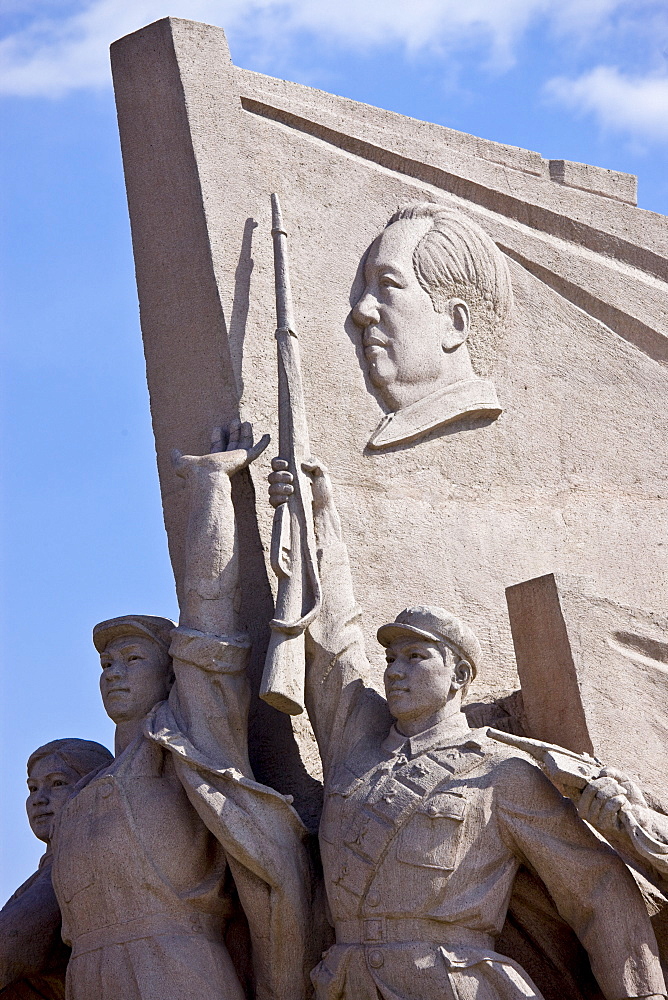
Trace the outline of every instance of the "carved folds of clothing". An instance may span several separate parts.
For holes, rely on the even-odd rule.
[[[289,927],[296,962],[306,963],[302,945],[306,925],[306,885],[301,825],[283,797],[242,776],[238,768],[246,728],[235,725],[234,677],[245,668],[247,645],[177,629],[171,649],[179,679],[179,661],[215,675],[221,691],[229,696],[230,745],[220,747],[220,759],[209,760],[192,746],[178,721],[178,698],[159,704],[147,718],[144,733],[108,767],[80,788],[62,810],[54,840],[54,885],[63,916],[63,938],[73,947],[67,978],[67,1000],[144,999],[155,995],[156,969],[160,969],[161,1000],[244,998],[223,936],[233,908],[229,892],[229,866],[233,865],[237,891],[249,921],[256,961],[258,997],[280,997],[283,984],[272,978],[272,958],[279,944],[273,936]],[[271,864],[284,870],[286,881],[277,890]],[[241,842],[229,854],[225,849],[237,833]],[[215,701],[199,710],[221,711],[221,703]],[[242,821],[251,813],[255,825]]]
[[[524,755],[486,739],[483,731],[470,731],[464,718],[407,740],[391,727],[384,699],[363,686],[360,675],[366,664],[362,637],[353,620],[349,609],[327,607],[319,625],[312,629],[307,689],[308,705],[324,761],[325,802],[319,836],[329,903],[337,940],[313,974],[318,1000],[377,998],[388,1000],[439,1000],[443,997],[525,998],[541,994],[518,964],[495,950],[494,943],[503,926],[515,877],[522,863],[534,871],[545,884],[560,913],[581,938],[603,993],[611,999],[665,992],[649,918],[633,880],[621,859],[582,824],[573,805],[561,796],[533,761]],[[321,569],[324,585],[332,595],[331,581],[346,577],[339,564],[345,557],[344,549],[323,554]]]
[[[489,379],[472,378],[442,386],[417,401],[388,414],[383,418],[369,440],[368,447],[375,449],[380,449],[401,443],[412,441],[432,430],[437,429],[465,416],[486,416],[491,419],[498,417],[502,411],[493,382]]]
[[[48,851],[42,858],[38,869],[11,897],[0,912],[0,997],[4,1000],[29,1000],[34,997],[49,1000],[63,1000],[65,993],[65,974],[70,951],[61,938],[61,916],[51,880],[52,854]]]

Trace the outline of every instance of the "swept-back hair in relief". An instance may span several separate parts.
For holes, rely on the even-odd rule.
[[[424,202],[407,206],[397,211],[388,221],[387,226],[404,219],[431,219],[432,226],[416,245],[413,254],[413,267],[420,285],[429,294],[435,311],[444,312],[450,298],[462,298],[469,307],[471,315],[471,330],[468,341],[475,367],[487,369],[513,305],[513,295],[509,269],[504,255],[479,225],[457,210],[433,203]]]
[[[30,756],[27,763],[27,772],[30,777],[31,770],[38,761],[54,754],[60,757],[64,763],[82,777],[111,763],[114,758],[108,749],[99,743],[76,738],[66,738],[52,741],[36,749]]]

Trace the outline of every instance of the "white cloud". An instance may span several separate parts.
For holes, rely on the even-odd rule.
[[[599,66],[575,79],[561,77],[551,80],[546,86],[546,92],[549,98],[571,109],[597,117],[601,125],[610,130],[629,132],[640,137],[663,141],[668,139],[668,77],[664,75],[633,76],[625,75],[615,67]]]
[[[103,86],[109,82],[107,46],[115,39],[167,14],[223,25],[234,39],[235,32],[250,42],[266,43],[269,34],[274,44],[288,49],[298,32],[306,31],[325,41],[332,39],[359,50],[398,42],[412,52],[430,46],[454,51],[482,39],[497,64],[510,64],[517,41],[537,18],[544,17],[559,31],[583,33],[629,0],[564,0],[560,5],[548,0],[391,0],[243,0],[79,0],[75,10],[63,10],[65,1],[23,0],[23,26],[0,41],[0,93],[26,95],[58,95],[79,87]],[[61,15],[54,13],[60,3]]]

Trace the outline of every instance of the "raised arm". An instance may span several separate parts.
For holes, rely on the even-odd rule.
[[[389,719],[385,701],[374,691],[364,686],[362,675],[368,665],[362,633],[358,623],[360,612],[356,605],[347,549],[343,538],[340,518],[334,500],[331,481],[325,465],[314,459],[302,467],[311,476],[315,535],[318,548],[318,561],[322,592],[321,612],[308,628],[306,636],[306,705],[319,746],[325,772],[353,741]],[[292,492],[292,478],[285,461],[279,458],[273,460],[269,491],[270,502],[275,508],[286,501]]]
[[[186,564],[180,622],[171,647],[176,681],[169,699],[180,725],[197,749],[249,774],[246,743],[246,725],[249,695],[245,669],[249,646],[247,637],[238,632],[237,610],[239,575],[238,547],[230,479],[259,455],[269,442],[268,435],[253,447],[251,425],[235,420],[230,427],[227,443],[222,429],[214,430],[211,452],[203,456],[192,456],[173,451],[174,472],[185,480],[188,497],[188,520],[186,538]]]
[[[236,604],[239,580],[238,549],[235,519],[231,496],[231,477],[259,456],[270,440],[267,434],[253,447],[252,425],[235,420],[230,426],[227,444],[223,428],[216,428],[213,433],[210,453],[203,456],[182,455],[178,450],[171,453],[176,474],[185,480],[188,493],[188,518],[186,538],[186,564],[180,625],[210,634],[228,636],[237,630]]]

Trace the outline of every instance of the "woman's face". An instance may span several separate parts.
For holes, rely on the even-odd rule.
[[[27,780],[29,794],[26,803],[26,808],[30,826],[35,836],[49,845],[55,821],[61,809],[72,793],[75,784],[79,781],[81,776],[64,762],[57,752],[38,760],[32,767]]]

